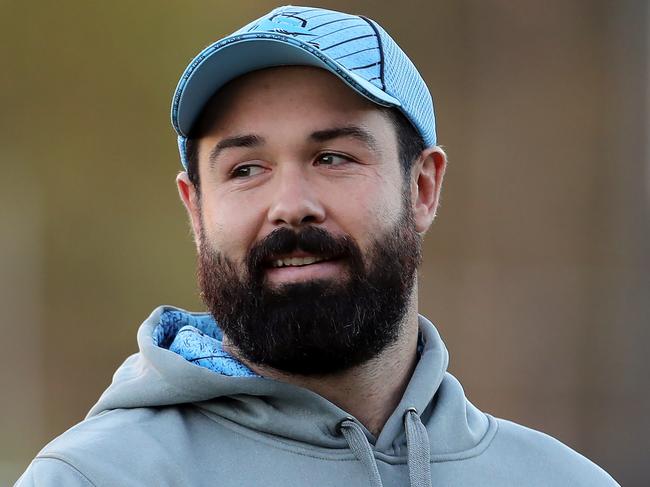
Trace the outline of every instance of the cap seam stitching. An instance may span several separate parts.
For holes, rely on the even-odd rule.
[[[377,28],[369,18],[360,15],[359,18],[363,19],[367,23],[370,25],[377,40],[377,44],[379,48],[380,62],[380,79],[382,87],[382,91],[387,92],[386,87],[384,75],[384,68],[385,62],[383,45],[381,39],[380,35]]]

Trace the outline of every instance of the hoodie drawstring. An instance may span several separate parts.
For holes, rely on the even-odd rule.
[[[409,408],[404,416],[408,453],[408,462],[410,481],[412,487],[432,487],[430,464],[430,445],[428,433],[419,416],[415,408]]]
[[[405,411],[404,418],[408,453],[407,462],[411,487],[432,487],[431,481],[429,436],[415,408],[410,408]],[[382,487],[382,483],[372,448],[361,426],[351,418],[347,418],[340,423],[339,428],[356,458],[362,463],[368,473],[371,487]]]
[[[340,428],[353,453],[366,469],[368,473],[371,487],[383,487],[376,462],[371,448],[367,438],[361,427],[351,418],[347,418],[340,424]]]

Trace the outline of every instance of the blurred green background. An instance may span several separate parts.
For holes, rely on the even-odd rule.
[[[305,3],[367,15],[379,21],[417,63],[435,98],[440,141],[451,158],[439,217],[427,237],[420,295],[422,311],[436,322],[451,352],[451,371],[460,378],[470,399],[482,409],[552,434],[601,465],[624,486],[646,486],[650,473],[650,362],[648,358],[650,303],[650,165],[648,155],[648,56],[650,36],[648,2],[640,0],[448,0],[400,2],[347,0]],[[125,357],[136,350],[135,329],[154,307],[162,303],[200,309],[195,284],[193,243],[173,182],[179,166],[169,115],[170,96],[185,65],[201,48],[278,5],[267,1],[88,1],[34,2],[0,0],[0,166],[0,344],[0,485],[11,483],[46,442],[83,418]]]

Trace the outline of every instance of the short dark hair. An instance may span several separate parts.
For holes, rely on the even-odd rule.
[[[413,164],[426,147],[423,139],[419,133],[412,124],[401,111],[395,108],[382,108],[390,119],[396,132],[398,144],[398,152],[403,174],[404,181],[408,182]],[[200,192],[200,181],[198,167],[198,153],[199,141],[202,135],[194,129],[188,138],[186,144],[186,151],[188,164],[187,173],[190,180],[198,192]],[[202,125],[201,123],[196,123],[194,127]]]

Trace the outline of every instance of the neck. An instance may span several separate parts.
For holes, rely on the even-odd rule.
[[[304,376],[288,373],[268,367],[252,364],[242,359],[232,347],[228,347],[230,352],[255,372],[261,376],[285,382],[305,388],[315,392],[355,417],[377,438],[387,420],[397,406],[403,395],[416,365],[417,357],[418,318],[416,308],[410,310],[405,316],[398,339],[374,358],[358,366],[339,373],[322,376]]]

